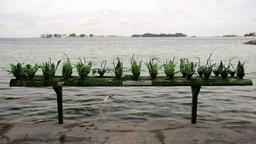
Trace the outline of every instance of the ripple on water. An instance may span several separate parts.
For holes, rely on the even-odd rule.
[[[66,45],[60,45],[54,40],[45,40],[37,39],[9,40],[9,42],[2,41],[0,46],[3,53],[0,53],[0,58],[2,63],[1,67],[8,68],[9,65],[4,62],[15,63],[19,61],[26,63],[33,63],[35,59],[39,62],[45,61],[45,56],[52,57],[55,61],[63,56],[63,52],[68,52],[71,57],[87,57],[89,60],[102,61],[102,47],[106,47],[108,54],[103,56],[105,60],[112,61],[113,57],[120,56],[124,62],[124,66],[129,69],[130,58],[133,53],[143,60],[148,60],[149,56],[159,56],[161,63],[173,56],[178,58],[185,57],[193,59],[200,52],[202,59],[207,59],[206,54],[207,56],[214,46],[214,57],[217,59],[227,60],[227,54],[235,55],[246,61],[246,65],[250,65],[253,67],[246,67],[246,78],[253,79],[254,84],[256,81],[256,74],[254,65],[256,49],[252,49],[242,44],[237,44],[237,39],[210,38],[211,43],[209,46],[209,39],[205,40],[199,38],[195,41],[190,39],[161,39],[161,45],[158,39],[138,39],[134,40],[117,38],[110,41],[98,39],[91,41],[62,40]],[[95,87],[90,88],[82,87],[63,87],[63,101],[65,122],[81,122],[98,120],[103,121],[147,122],[154,121],[167,121],[177,123],[189,123],[191,115],[191,101],[192,99],[190,87],[117,87],[113,88]],[[0,71],[0,122],[32,122],[36,123],[57,122],[57,115],[56,96],[54,91],[51,87],[43,88],[33,88],[9,87],[9,80],[11,77],[4,71]],[[256,87],[207,87],[202,87],[199,95],[198,112],[198,122],[203,123],[215,123],[256,122],[255,112],[256,94]],[[104,96],[114,95],[111,102],[103,103]],[[142,75],[148,75],[145,65]],[[38,54],[27,56],[36,49]],[[112,67],[112,63],[108,63],[107,67]],[[246,50],[246,54],[240,52]],[[147,47],[143,44],[147,42]],[[161,69],[160,74],[164,74]],[[29,43],[30,47],[26,47]],[[76,51],[77,47],[80,51]],[[58,74],[62,74],[59,70]]]
[[[12,96],[11,97],[7,96],[2,99],[7,100],[17,100],[22,99],[22,97]]]

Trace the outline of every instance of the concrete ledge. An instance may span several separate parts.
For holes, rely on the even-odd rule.
[[[84,79],[80,79],[77,77],[73,77],[67,80],[65,80],[60,76],[56,76],[54,79],[50,80],[44,80],[44,78],[40,76],[35,77],[33,80],[23,79],[15,80],[17,79],[11,79],[10,82],[10,86],[35,87],[43,87],[60,85],[60,84],[64,86],[189,86],[193,85],[208,86],[248,86],[253,85],[252,81],[248,79],[240,79],[232,77],[228,77],[227,79],[223,80],[219,77],[216,77],[212,76],[208,79],[207,80],[204,78],[195,76],[188,80],[188,79],[179,76],[172,79],[168,79],[164,76],[160,76],[153,80],[149,77],[140,77],[138,81],[132,80],[132,76],[127,75],[129,76],[125,76],[120,80],[118,80],[113,77],[88,77]]]
[[[69,124],[61,124],[63,125],[56,124],[0,124],[0,144],[7,144],[11,143],[20,144],[39,144],[43,143],[60,144],[74,144],[78,143],[91,144],[96,144],[100,143],[109,144],[166,144],[172,143],[177,144],[195,144],[224,144],[229,143],[236,144],[251,144],[256,143],[256,139],[255,135],[256,131],[256,124],[233,124],[217,125],[203,124],[193,125],[189,124],[185,125],[183,124],[177,125],[165,123],[136,124],[124,123],[100,123]]]

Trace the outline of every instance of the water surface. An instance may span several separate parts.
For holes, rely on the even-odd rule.
[[[128,69],[131,56],[134,54],[136,59],[146,61],[151,57],[157,57],[161,63],[175,56],[176,60],[185,57],[197,62],[196,56],[201,57],[201,63],[204,64],[210,53],[213,52],[212,63],[222,60],[227,63],[230,58],[237,56],[234,63],[238,60],[246,61],[246,78],[252,79],[255,84],[256,80],[256,46],[242,44],[249,38],[226,38],[217,37],[213,38],[110,38],[74,39],[42,39],[38,38],[28,39],[0,39],[0,122],[10,122],[35,123],[56,122],[57,118],[56,97],[52,88],[29,88],[9,87],[9,80],[13,77],[6,72],[10,63],[24,62],[24,64],[29,63],[41,63],[45,61],[50,57],[54,62],[60,59],[64,60],[67,53],[73,62],[77,62],[79,57],[83,57],[94,62],[94,67],[98,67],[105,58],[108,62],[107,66],[113,68],[112,60],[117,56],[121,58],[125,65],[126,69]],[[64,118],[65,122],[109,121],[130,122],[134,123],[141,122],[158,122],[166,121],[176,123],[189,123],[191,111],[191,94],[190,87],[124,87],[112,88],[92,87],[88,88],[84,87],[64,87],[64,94],[63,98],[64,110]],[[244,123],[251,123],[256,122],[256,86],[250,86],[248,87],[202,87],[199,97],[198,110],[198,121],[202,123],[231,123],[235,122]],[[104,98],[109,95],[114,95],[112,101],[106,104],[102,102]],[[144,64],[142,75],[149,75]],[[164,75],[162,69],[159,75]],[[75,71],[73,75],[78,75]]]

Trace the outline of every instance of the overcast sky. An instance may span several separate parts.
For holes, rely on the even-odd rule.
[[[136,33],[143,33],[147,32],[158,33],[172,33],[181,32],[189,35],[206,36],[214,36],[226,34],[235,34],[242,35],[245,33],[256,31],[256,0],[0,0],[0,37],[36,37],[43,33],[81,33],[129,35]]]

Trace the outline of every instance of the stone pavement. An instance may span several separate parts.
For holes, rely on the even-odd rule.
[[[222,125],[200,124],[195,125],[187,124],[181,124],[155,123],[145,124],[123,123],[108,123],[99,122],[95,123],[64,124],[44,123],[46,124],[21,124],[23,123],[12,124],[4,123],[0,124],[0,144],[50,144],[76,144],[80,143],[85,144],[207,144],[256,144],[256,124],[238,124],[240,123]]]

